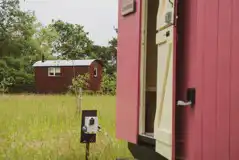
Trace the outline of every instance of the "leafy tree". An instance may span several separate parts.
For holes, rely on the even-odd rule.
[[[36,61],[40,59],[42,54],[46,54],[46,58],[51,56],[52,42],[57,38],[57,34],[53,28],[49,27],[43,27],[37,20],[33,12],[24,12],[20,10],[19,0],[2,0],[0,3],[0,67],[0,86],[4,92],[11,91],[18,89],[25,90],[27,85],[33,87],[34,80],[33,77],[33,71],[32,64]]]
[[[91,51],[92,46],[93,42],[88,38],[88,33],[84,31],[84,27],[78,24],[71,24],[67,22],[63,22],[62,20],[56,20],[58,21],[53,21],[53,22],[50,26],[54,27],[59,36],[55,42],[53,44],[53,49],[54,53],[60,53],[63,58],[68,59],[84,59],[89,57],[88,53]]]
[[[101,89],[104,94],[108,94],[115,95],[116,93],[116,72],[115,72],[111,75],[104,73],[102,79],[101,85]]]
[[[40,48],[36,41],[35,41],[33,37],[36,32],[36,28],[39,24],[36,20],[34,13],[30,12],[24,12],[20,10],[19,1],[17,0],[3,0],[0,4],[0,57],[7,56],[12,56],[19,57],[25,55],[31,54],[32,55],[36,54],[40,52]]]
[[[6,78],[4,77],[0,82],[0,93],[5,93],[9,91],[9,87],[14,83],[12,83],[13,79],[10,77]]]
[[[109,41],[109,45],[108,49],[109,55],[110,53],[112,58],[109,62],[107,68],[107,73],[110,74],[114,74],[116,72],[117,58],[117,38],[113,38],[113,39]]]
[[[79,90],[80,88],[84,90],[88,90],[89,84],[89,80],[90,76],[89,73],[87,73],[79,75],[72,79],[72,85],[69,86],[69,90],[70,92],[75,94],[79,94]]]
[[[40,25],[38,33],[37,31],[34,37],[35,37],[35,38],[38,42],[41,48],[41,50],[46,57],[51,57],[53,52],[53,47],[54,43],[59,37],[58,33],[56,32],[55,28],[49,25],[50,26],[43,27],[41,26]]]

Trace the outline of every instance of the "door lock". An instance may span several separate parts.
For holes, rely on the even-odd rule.
[[[187,91],[187,101],[186,102],[181,100],[178,100],[177,102],[177,106],[191,106],[191,107],[195,105],[195,100],[196,92],[195,88],[188,88]]]

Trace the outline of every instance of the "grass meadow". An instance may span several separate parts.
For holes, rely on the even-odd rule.
[[[81,119],[79,114],[76,114],[76,99],[74,96],[66,95],[5,95],[0,97],[0,159],[13,160],[47,160],[51,159],[64,160],[85,160],[85,145],[80,143],[80,131]],[[83,109],[98,109],[99,122],[102,128],[102,132],[98,133],[97,138],[97,142],[94,144],[90,144],[90,160],[114,160],[118,157],[130,157],[126,142],[115,139],[115,96],[83,96]]]

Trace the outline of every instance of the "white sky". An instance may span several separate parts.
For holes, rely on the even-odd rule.
[[[35,11],[35,13],[39,21],[44,25],[50,24],[52,19],[60,19],[71,23],[83,25],[85,29],[85,31],[89,32],[89,38],[95,42],[95,44],[102,45],[107,45],[109,40],[116,35],[114,30],[114,26],[117,27],[118,23],[117,24],[118,4],[118,0],[24,0],[20,0],[22,9],[27,10],[31,10]]]

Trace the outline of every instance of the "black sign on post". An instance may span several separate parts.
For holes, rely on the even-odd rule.
[[[96,141],[96,133],[98,130],[98,125],[97,110],[83,110],[82,112],[81,129],[81,138],[80,142],[86,144],[86,150],[85,159],[88,160],[89,158],[89,151],[90,143],[95,143]]]
[[[97,117],[97,110],[83,110],[82,113],[81,128],[81,138],[80,142],[83,143],[95,143],[96,141],[96,135],[95,133],[91,134],[85,132],[84,128],[86,124],[86,117]]]
[[[124,16],[128,15],[135,12],[136,10],[136,4],[135,0],[122,0],[121,14]]]

